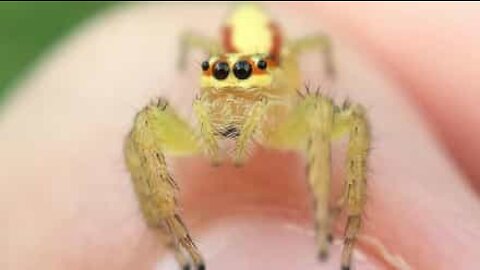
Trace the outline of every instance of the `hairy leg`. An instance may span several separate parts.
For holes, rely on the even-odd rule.
[[[333,122],[333,104],[329,99],[321,98],[316,98],[313,102],[313,107],[310,113],[305,115],[309,128],[307,151],[308,159],[307,167],[308,181],[315,200],[315,215],[317,244],[319,249],[319,255],[320,259],[325,260],[328,256],[329,243],[331,239],[331,216],[329,204],[331,180],[331,146],[330,139]],[[310,99],[315,97],[306,97]]]
[[[269,133],[267,137],[267,145],[277,148],[303,150],[307,155],[307,179],[314,198],[315,214],[315,223],[316,239],[319,252],[319,256],[322,260],[328,258],[329,243],[332,237],[331,232],[332,213],[329,203],[330,199],[331,171],[331,136],[333,131],[334,117],[334,105],[330,99],[320,95],[314,93],[305,95],[288,116],[274,131]]]
[[[165,159],[166,152],[178,155],[194,154],[199,151],[192,131],[188,125],[175,114],[163,99],[149,105],[136,115],[133,128],[127,138],[125,146],[125,157],[128,168],[131,173],[134,186],[140,206],[147,224],[151,227],[157,229],[160,234],[164,233],[167,240],[167,246],[173,249],[181,267],[189,270],[190,264],[183,256],[180,248],[185,249],[197,269],[204,269],[204,264],[200,254],[189,235],[188,230],[179,216],[176,198],[178,187],[169,173]]]
[[[346,208],[347,216],[347,222],[345,230],[344,243],[344,248],[342,254],[342,269],[346,270],[350,269],[351,265],[353,248],[360,230],[362,221],[362,215],[366,199],[366,185],[367,161],[370,144],[370,132],[366,116],[363,108],[357,105],[351,106],[347,105],[342,111],[338,113],[336,120],[337,128],[344,131],[348,132],[349,136],[349,140],[347,152],[346,165],[346,178],[344,200],[344,204]]]
[[[338,215],[342,207],[346,207],[347,221],[344,240],[345,245],[342,254],[342,269],[350,269],[354,245],[361,226],[361,218],[366,198],[366,181],[367,159],[370,142],[369,128],[363,108],[357,105],[351,106],[347,103],[341,108],[335,106],[331,100],[326,97],[315,94],[307,94],[277,129],[268,134],[266,143],[271,147],[287,149],[301,149],[307,152],[307,167],[308,181],[315,199],[315,215],[317,243],[320,257],[325,259],[328,254],[328,248],[331,237],[331,227],[332,219]],[[346,179],[344,187],[344,192],[335,205],[330,206],[331,150],[330,141],[348,135],[350,138],[348,146],[347,157]]]

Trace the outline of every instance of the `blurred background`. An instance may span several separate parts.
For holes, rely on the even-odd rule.
[[[0,3],[0,105],[4,102],[12,91],[14,87],[15,82],[24,76],[32,65],[57,42],[63,37],[80,24],[93,16],[97,13],[118,4],[114,2],[41,2],[20,1],[16,2],[4,2]]]

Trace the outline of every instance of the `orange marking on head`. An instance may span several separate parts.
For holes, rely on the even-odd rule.
[[[282,37],[280,29],[278,25],[273,22],[269,24],[269,27],[272,33],[272,46],[270,50],[270,57],[272,61],[277,63],[274,65],[278,65],[280,59],[280,55],[282,43]]]
[[[203,71],[202,74],[204,76],[212,76],[213,72],[212,71],[212,67],[211,65],[208,69]]]
[[[256,63],[251,59],[247,59],[248,63],[252,66],[252,74],[255,75],[260,75],[268,73],[266,69],[262,69],[258,68]]]
[[[279,62],[278,59],[275,59],[271,57],[267,57],[267,58],[263,60],[267,61],[267,66],[273,68],[278,67]]]
[[[231,53],[237,52],[237,49],[234,47],[232,39],[232,27],[230,26],[224,26],[222,30],[222,40],[223,46],[226,52]]]

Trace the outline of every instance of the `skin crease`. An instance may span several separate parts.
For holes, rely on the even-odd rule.
[[[123,161],[121,145],[135,113],[152,98],[162,95],[187,116],[202,58],[199,53],[191,57],[191,67],[181,75],[175,68],[176,36],[185,29],[192,29],[214,36],[226,11],[225,6],[206,5],[200,6],[143,4],[123,6],[93,21],[47,56],[19,87],[19,92],[3,110],[0,120],[0,179],[2,224],[0,237],[7,240],[0,243],[0,269],[153,269],[163,251],[152,232],[146,229],[139,213]],[[441,104],[449,94],[457,105],[455,112],[469,130],[474,130],[475,108],[468,106],[478,93],[469,90],[463,98],[445,90],[435,92],[435,86],[451,83],[451,76],[445,76],[436,63],[422,65],[422,75],[413,76],[409,65],[423,61],[421,51],[413,48],[408,56],[413,62],[401,61],[387,49],[375,51],[381,45],[394,50],[393,40],[387,38],[391,33],[367,23],[371,12],[379,12],[371,3],[366,11],[354,5],[340,16],[334,16],[341,6],[286,6],[277,4],[270,9],[281,19],[287,33],[299,36],[314,32],[318,13],[325,17],[331,33],[342,38],[338,43],[355,44],[362,50],[362,58],[343,45],[338,46],[339,82],[332,90],[324,90],[335,96],[346,96],[367,106],[371,117],[374,138],[369,185],[369,195],[364,232],[377,238],[394,253],[399,254],[415,269],[471,269],[477,265],[480,235],[480,207],[478,196],[466,183],[467,179],[455,165],[455,159],[461,168],[470,168],[467,162],[480,154],[469,141],[443,136],[443,141],[437,140],[426,124],[424,113],[428,113],[433,130],[446,132],[454,129],[433,104]],[[180,201],[185,218],[206,257],[208,269],[311,269],[339,269],[338,245],[333,246],[331,260],[324,265],[316,263],[311,224],[311,200],[304,181],[302,160],[293,154],[259,151],[245,168],[238,170],[228,164],[212,169],[206,161],[194,158],[172,160],[173,172],[182,189]],[[354,262],[361,269],[385,269],[367,250],[367,256]],[[477,65],[458,65],[464,68],[451,70],[452,78],[465,78],[458,83],[470,83],[463,74],[478,71]],[[319,83],[312,63],[305,62],[306,78],[313,85]],[[396,10],[384,8],[385,25],[399,23],[388,17]],[[335,159],[336,182],[340,181],[342,162]],[[451,157],[443,146],[453,144],[460,150]],[[382,43],[367,39],[369,31],[375,31]],[[370,58],[376,61],[379,71],[367,64]],[[456,51],[462,51],[460,39],[467,37],[459,36]],[[161,263],[160,269],[174,269]],[[409,100],[404,98],[404,93],[412,93]],[[452,14],[465,12],[459,7]],[[364,22],[370,30],[360,27]],[[342,156],[340,149],[334,156]],[[302,19],[291,19],[301,14]]]

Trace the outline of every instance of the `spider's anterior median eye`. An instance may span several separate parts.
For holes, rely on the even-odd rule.
[[[267,62],[264,60],[262,59],[257,62],[257,67],[260,69],[265,70],[267,67]]]
[[[207,61],[203,61],[201,65],[201,67],[203,71],[207,71],[209,68],[209,62]]]
[[[241,80],[249,78],[252,72],[252,66],[247,61],[243,60],[236,62],[233,68],[233,71],[236,77]]]
[[[228,77],[228,76],[230,69],[227,62],[217,62],[214,67],[213,74],[215,78],[219,80],[223,80]]]

